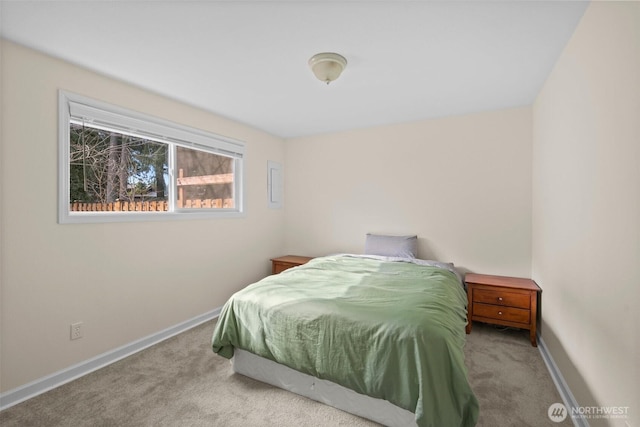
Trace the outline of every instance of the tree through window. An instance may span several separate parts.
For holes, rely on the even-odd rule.
[[[120,201],[132,202],[146,200],[167,201],[168,173],[168,145],[141,138],[122,134],[114,131],[95,128],[71,121],[70,128],[70,201],[76,202],[105,204]]]

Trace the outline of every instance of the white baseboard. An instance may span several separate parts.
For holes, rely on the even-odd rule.
[[[10,407],[90,373],[149,347],[217,317],[220,313],[222,307],[218,308],[166,329],[105,353],[19,387],[0,394],[0,411]]]
[[[573,409],[577,410],[579,406],[558,367],[555,363],[542,337],[538,335],[538,348],[543,359],[548,369],[550,374],[568,412],[568,416],[571,416]],[[587,420],[581,417],[572,417],[573,422],[575,427],[589,427],[589,424]]]

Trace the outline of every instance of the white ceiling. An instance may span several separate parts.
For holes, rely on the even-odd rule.
[[[2,1],[0,5],[1,35],[8,39],[127,82],[284,137],[299,136],[531,104],[573,32],[588,3],[580,1],[452,1],[186,1],[156,0],[134,1],[50,1]],[[328,86],[315,79],[306,62],[314,53],[332,51],[347,57],[348,65],[340,78]]]

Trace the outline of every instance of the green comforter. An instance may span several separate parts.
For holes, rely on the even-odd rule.
[[[314,259],[305,265],[266,278],[234,294],[224,306],[214,331],[212,345],[215,353],[230,359],[237,347],[319,378],[329,380],[363,394],[382,399],[415,413],[418,426],[446,427],[475,425],[478,414],[478,403],[468,383],[463,351],[466,319],[466,295],[456,275],[443,268],[412,263],[351,256],[331,256]]]

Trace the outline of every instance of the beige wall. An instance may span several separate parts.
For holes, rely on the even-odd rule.
[[[465,269],[490,274],[529,275],[531,248],[531,108],[512,109],[394,125],[288,140],[286,147],[285,191],[287,252],[314,256],[337,252],[363,253],[366,232],[396,234],[417,234],[419,238],[419,257],[451,262]]]
[[[533,180],[533,276],[543,288],[542,335],[580,406],[631,406],[630,420],[611,420],[611,425],[638,425],[640,421],[640,318],[637,306],[640,297],[640,2],[592,2],[534,105]],[[606,424],[601,420],[590,420],[592,426]]]
[[[232,292],[269,273],[269,257],[283,253],[284,211],[267,209],[266,185],[268,160],[284,162],[284,144],[282,140],[231,121],[127,85],[7,42],[2,42],[2,224],[1,390],[6,391],[212,310],[222,305]],[[246,173],[246,217],[237,219],[188,220],[163,222],[57,225],[57,89],[63,89],[134,110],[241,140],[247,142]],[[69,339],[70,323],[84,321],[85,337],[74,342]]]

